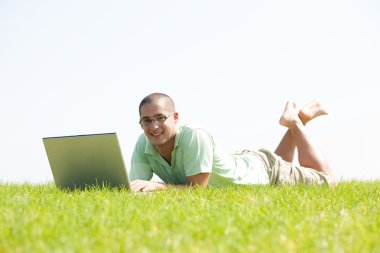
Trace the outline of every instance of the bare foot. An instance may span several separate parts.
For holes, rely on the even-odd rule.
[[[302,107],[298,114],[299,117],[302,123],[305,125],[310,121],[315,118],[322,115],[327,115],[328,113],[326,110],[318,101],[314,100],[313,100]]]
[[[297,114],[296,107],[296,103],[293,101],[288,101],[285,107],[285,109],[279,121],[280,124],[285,127],[290,128],[293,123],[298,123],[296,122],[302,123],[302,122]]]

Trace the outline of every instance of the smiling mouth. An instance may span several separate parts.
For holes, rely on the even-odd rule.
[[[158,136],[162,134],[162,132],[158,132],[160,133],[151,133],[152,136]]]

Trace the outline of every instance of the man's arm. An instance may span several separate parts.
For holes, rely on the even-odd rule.
[[[161,182],[157,182],[142,180],[135,180],[131,182],[131,187],[132,191],[137,192],[145,192],[152,191],[165,190],[169,188],[170,187],[180,188],[197,187],[206,187],[208,184],[210,173],[201,173],[191,176],[187,177],[186,184],[184,185],[169,185]]]
[[[188,176],[186,182],[188,186],[205,187],[208,185],[209,178],[211,174],[212,173],[200,173],[192,176]]]
[[[144,135],[141,135],[138,140],[136,144],[132,155],[131,162],[131,168],[129,172],[129,177],[131,181],[135,180],[136,179],[148,180],[152,179],[153,175],[153,172],[151,168],[148,160],[146,156],[144,151],[146,146],[146,139]]]

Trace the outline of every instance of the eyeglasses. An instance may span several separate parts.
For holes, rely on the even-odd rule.
[[[168,119],[167,118],[174,114],[174,112],[171,113],[166,115],[161,115],[155,116],[152,118],[144,118],[140,119],[139,124],[140,124],[144,127],[148,127],[152,125],[155,121],[156,122],[159,124],[164,122]]]

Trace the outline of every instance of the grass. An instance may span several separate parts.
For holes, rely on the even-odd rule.
[[[315,186],[296,186],[278,187],[268,186],[215,188],[180,190],[171,189],[167,191],[144,194],[134,194],[125,190],[101,189],[67,192],[59,190],[53,185],[0,184],[0,252],[380,252],[380,181],[374,182],[345,182],[334,188]]]

